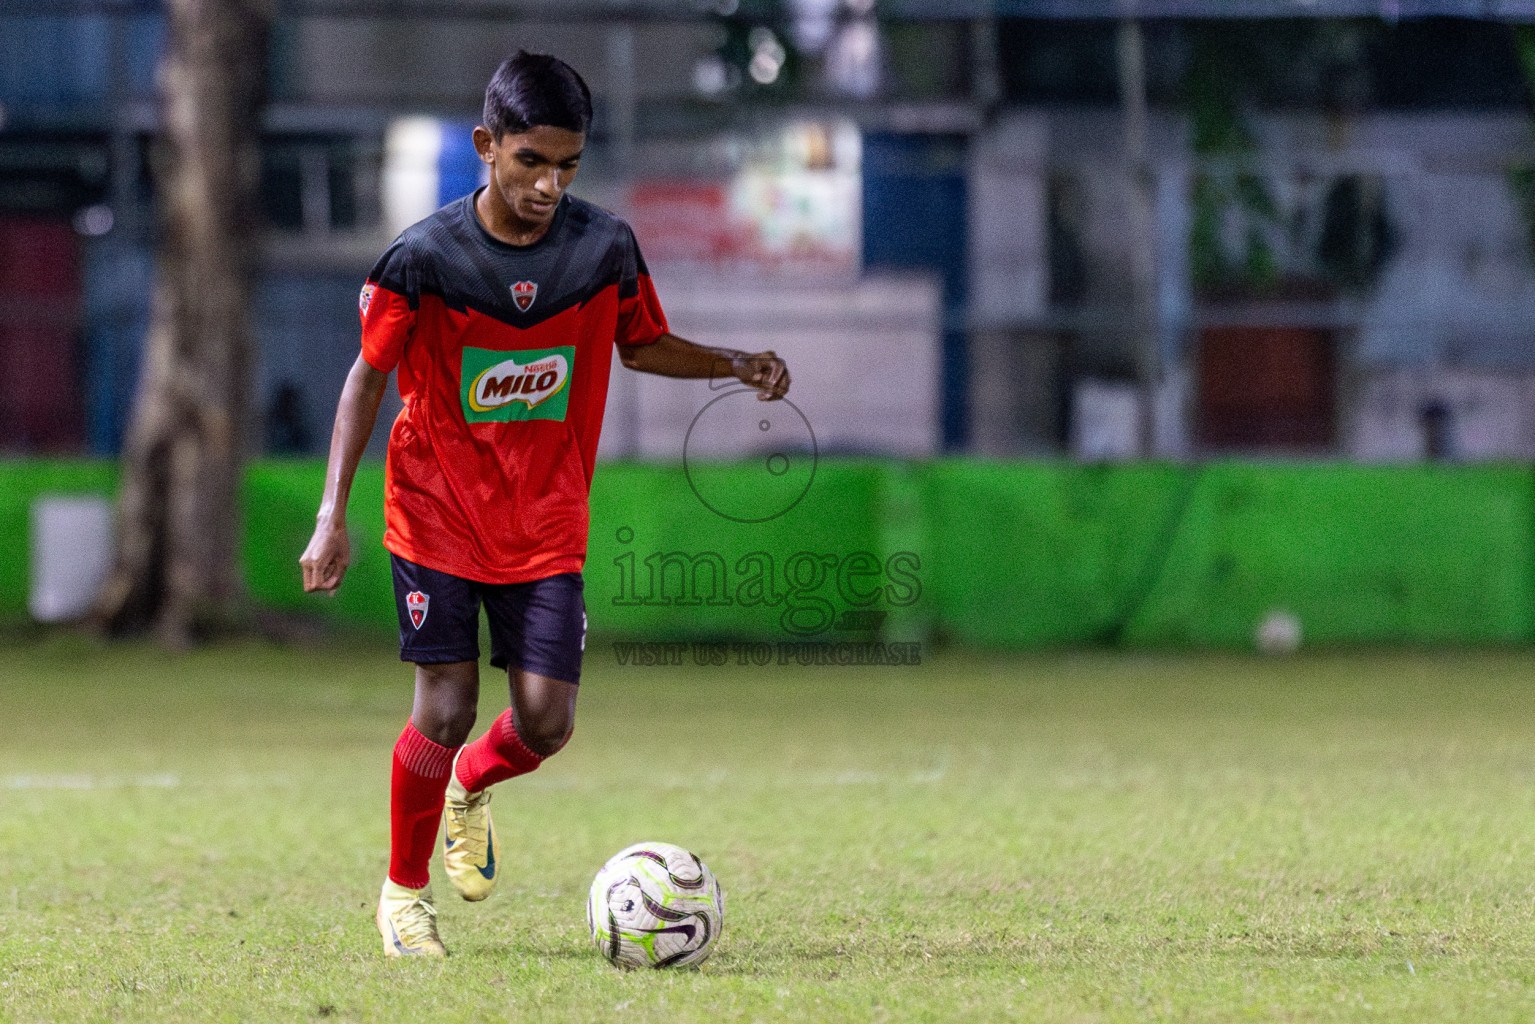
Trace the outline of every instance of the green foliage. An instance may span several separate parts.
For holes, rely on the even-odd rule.
[[[1535,731],[1529,654],[1346,656],[1284,660],[1084,657],[931,660],[916,670],[619,669],[600,643],[591,645],[572,745],[533,775],[499,786],[494,808],[509,871],[503,890],[485,904],[461,903],[437,875],[447,962],[384,962],[371,916],[386,862],[389,750],[409,707],[409,672],[388,649],[220,648],[174,659],[148,647],[101,647],[63,636],[8,648],[0,690],[0,863],[0,1018],[9,1021],[933,1021],[1515,1021],[1535,1016],[1535,906],[1530,878]],[[604,858],[634,840],[678,841],[706,857],[727,889],[727,926],[715,956],[699,972],[617,972],[590,947],[582,914],[586,886]],[[487,671],[481,725],[504,707],[505,691]]]
[[[721,41],[714,51],[729,70],[728,94],[759,101],[786,100],[797,95],[804,70],[802,56],[794,45],[792,37],[784,28],[788,21],[782,0],[748,0],[739,5],[732,14],[717,16],[715,20],[722,30]],[[782,48],[783,58],[776,77],[770,82],[757,82],[751,75],[750,66],[762,33],[771,33],[772,44]]]
[[[1258,151],[1255,140],[1245,121],[1242,105],[1245,94],[1244,75],[1255,63],[1254,44],[1246,35],[1211,30],[1195,36],[1192,55],[1185,82],[1185,98],[1190,116],[1193,153],[1205,164],[1196,175],[1193,188],[1190,263],[1196,289],[1267,289],[1278,281],[1278,260],[1263,232],[1278,225],[1277,207],[1261,178],[1237,168],[1212,166],[1223,160],[1239,165]],[[1241,242],[1233,248],[1227,241],[1227,220],[1234,217],[1242,223]]]
[[[1371,46],[1380,43],[1384,28],[1361,22],[1304,21],[1271,23],[1219,22],[1189,28],[1189,55],[1178,94],[1190,117],[1192,150],[1201,164],[1193,184],[1190,259],[1193,282],[1198,290],[1246,294],[1270,292],[1285,279],[1308,279],[1351,291],[1369,287],[1390,249],[1391,235],[1375,183],[1344,176],[1335,181],[1324,214],[1332,234],[1321,239],[1313,252],[1313,239],[1300,237],[1301,221],[1285,216],[1266,178],[1250,169],[1261,151],[1248,123],[1249,111],[1260,106],[1299,102],[1307,108],[1346,111],[1365,105],[1374,86],[1366,58]]]
[[[1384,179],[1375,176],[1347,175],[1334,180],[1326,200],[1321,236],[1318,241],[1317,264],[1328,279],[1344,289],[1362,291],[1373,283],[1395,245],[1395,232],[1386,214]]]
[[[1535,26],[1525,25],[1513,26],[1513,35],[1516,54],[1527,85],[1530,89],[1535,90]]]

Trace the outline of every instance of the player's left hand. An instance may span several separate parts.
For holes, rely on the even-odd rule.
[[[740,356],[733,361],[733,369],[738,379],[743,383],[759,390],[758,399],[764,401],[783,399],[789,390],[791,379],[785,362],[770,350],[763,352]]]

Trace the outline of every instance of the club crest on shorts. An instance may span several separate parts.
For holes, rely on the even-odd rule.
[[[419,591],[412,591],[406,595],[406,605],[409,616],[414,627],[420,629],[427,615],[429,602],[429,595]]]
[[[511,291],[514,303],[520,311],[527,312],[535,300],[538,287],[535,282],[524,280],[511,285]]]

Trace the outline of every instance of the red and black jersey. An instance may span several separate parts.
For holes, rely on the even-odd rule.
[[[619,217],[567,194],[544,237],[530,246],[511,246],[492,237],[476,216],[473,195],[453,203],[405,231],[377,262],[361,294],[362,352],[369,364],[386,373],[396,369],[404,406],[391,431],[386,472],[386,549],[420,565],[484,583],[518,583],[582,569],[587,545],[589,495],[614,346],[653,343],[668,327],[631,229]]]

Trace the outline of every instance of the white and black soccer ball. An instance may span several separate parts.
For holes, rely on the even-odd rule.
[[[647,842],[630,846],[612,857],[596,875],[588,895],[587,917],[594,944],[617,967],[658,968],[699,964],[709,956],[722,930],[724,909],[723,895],[716,878],[697,856],[674,844]]]

